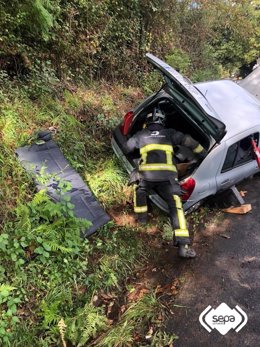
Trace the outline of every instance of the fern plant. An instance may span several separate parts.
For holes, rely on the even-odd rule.
[[[67,347],[67,345],[65,339],[65,334],[67,326],[65,323],[63,318],[58,322],[58,326],[62,342],[63,346],[63,347]]]
[[[133,335],[135,328],[133,322],[130,322],[126,320],[122,323],[124,324],[119,324],[115,327],[109,330],[107,334],[98,342],[97,347],[130,347],[133,345],[133,341],[134,341]]]
[[[67,334],[70,340],[75,346],[80,347],[85,345],[89,340],[94,338],[104,330],[107,326],[107,320],[106,316],[102,313],[102,308],[94,307],[91,303],[87,303],[83,308],[78,310],[75,318],[71,319],[67,321]]]
[[[83,270],[86,271],[87,262],[82,259],[81,252],[89,250],[86,246],[88,242],[81,239],[81,230],[89,226],[89,222],[85,220],[74,217],[73,211],[73,207],[68,198],[64,199],[62,194],[66,194],[70,186],[62,182],[60,186],[61,197],[61,201],[57,203],[53,202],[47,195],[45,191],[38,192],[30,202],[26,204],[20,204],[15,211],[16,215],[15,220],[4,225],[3,233],[0,236],[0,256],[2,260],[7,268],[0,269],[4,278],[9,279],[8,273],[15,271],[17,274],[22,273],[25,263],[31,273],[38,276],[38,282],[42,281],[45,286],[44,278],[48,275],[52,282],[50,289],[65,280],[69,281],[73,281],[73,276]],[[56,324],[61,318],[61,302],[64,306],[64,296],[59,295],[58,297],[54,297],[50,300],[44,299],[41,304],[41,310],[43,318],[43,324],[45,328],[51,327]],[[15,314],[17,305],[20,301],[20,297],[16,298],[4,299],[0,304],[5,304],[6,319],[2,323],[3,332],[8,330],[9,317]],[[13,288],[12,285],[0,288],[4,295]],[[50,273],[43,272],[43,265],[46,270],[50,268]],[[12,324],[15,324],[15,315],[12,319]]]
[[[51,5],[51,1],[43,0],[31,0],[29,1],[28,2],[28,7],[26,7],[27,12],[33,16],[33,19],[30,24],[27,24],[31,27],[30,29],[35,31],[45,40],[47,40],[49,36],[49,32],[51,28],[52,28],[54,23],[53,6]]]
[[[100,338],[97,344],[98,347],[119,347],[132,346],[134,339],[134,333],[140,330],[150,321],[157,315],[160,310],[160,304],[153,293],[151,293],[146,295],[131,305],[129,307],[124,313],[121,318],[118,324],[107,331],[102,338]]]

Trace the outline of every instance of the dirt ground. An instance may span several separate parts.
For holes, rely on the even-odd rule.
[[[173,274],[183,281],[173,302],[169,303],[172,315],[166,323],[167,331],[176,334],[180,338],[174,343],[174,347],[224,347],[228,346],[241,347],[251,347],[260,346],[260,243],[260,176],[252,178],[239,186],[239,190],[247,191],[245,202],[252,204],[252,211],[244,215],[224,214],[224,218],[210,223],[201,231],[195,234],[194,246],[199,256],[194,260],[186,260],[183,264],[178,263],[179,271]],[[223,336],[215,329],[210,334],[199,322],[199,316],[208,305],[216,308],[223,302],[233,309],[237,305],[248,315],[248,323],[237,333],[233,329]]]
[[[252,212],[242,215],[223,213],[220,209],[222,202],[226,207],[235,199],[226,194],[218,202],[219,209],[207,209],[194,213],[188,218],[191,228],[195,232],[193,244],[198,256],[192,260],[183,260],[178,257],[176,248],[172,246],[171,242],[163,242],[158,235],[163,231],[158,229],[158,219],[162,215],[156,211],[151,211],[151,226],[141,227],[142,232],[140,235],[147,241],[147,246],[152,250],[151,255],[140,267],[140,271],[128,279],[133,288],[130,294],[123,293],[118,303],[114,316],[118,315],[122,305],[140,298],[152,289],[164,306],[169,317],[164,320],[167,332],[178,336],[178,340],[174,341],[174,347],[253,347],[260,346],[260,326],[259,322],[260,314],[260,192],[260,175],[245,182],[237,187],[241,191],[246,191],[245,203],[252,205]],[[248,323],[237,333],[232,329],[223,337],[216,329],[209,333],[199,322],[199,315],[210,305],[215,309],[224,301],[232,310],[237,304],[248,316]],[[112,217],[118,225],[136,225],[133,213],[122,215],[121,210],[111,212]],[[136,345],[140,345],[138,341]]]

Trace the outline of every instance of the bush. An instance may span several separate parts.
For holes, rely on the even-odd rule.
[[[181,49],[176,48],[170,52],[166,55],[166,59],[167,63],[182,74],[187,74],[191,65],[191,60],[188,54]]]

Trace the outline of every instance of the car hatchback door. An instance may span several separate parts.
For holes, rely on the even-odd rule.
[[[195,122],[204,132],[212,137],[215,141],[219,143],[226,133],[226,128],[224,123],[217,119],[217,115],[216,113],[207,100],[195,86],[188,80],[166,63],[159,59],[150,53],[146,54],[147,59],[155,68],[161,72],[169,88],[171,95],[178,104],[186,111],[186,115],[193,123]]]

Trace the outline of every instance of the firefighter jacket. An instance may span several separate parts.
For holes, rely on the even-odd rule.
[[[149,126],[149,127],[138,132],[131,138],[127,141],[126,148],[127,153],[133,152],[134,150],[139,149],[140,153],[139,171],[144,180],[156,182],[172,180],[173,179],[177,179],[177,170],[174,159],[174,145],[182,145],[191,148],[194,153],[199,153],[204,152],[203,147],[189,135],[187,135],[173,129],[167,129],[160,125],[154,124]]]

